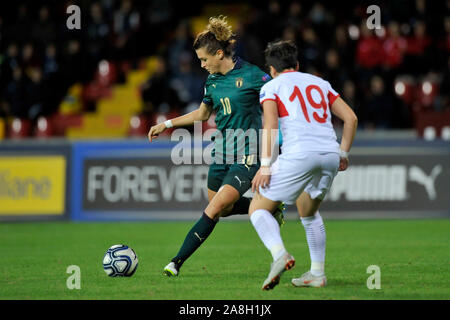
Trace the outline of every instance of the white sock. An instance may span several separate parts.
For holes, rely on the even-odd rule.
[[[280,233],[280,228],[277,222],[270,212],[264,209],[261,209],[254,211],[250,218],[251,221],[260,238],[266,247],[271,253],[274,261],[282,256],[286,252]]]
[[[301,220],[305,230],[310,253],[311,263],[311,268],[310,272],[315,276],[320,276],[324,275],[325,250],[326,248],[326,234],[322,218],[320,215],[319,211],[317,211],[314,216],[309,217],[301,218]]]

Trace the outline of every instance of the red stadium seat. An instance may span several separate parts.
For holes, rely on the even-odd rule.
[[[424,80],[418,85],[416,90],[417,92],[417,97],[418,101],[422,107],[427,108],[431,107],[437,94],[438,94],[439,88],[438,84],[436,82],[432,82],[428,80]]]
[[[110,88],[108,87],[101,86],[98,82],[92,82],[83,88],[82,97],[82,99],[84,103],[94,102],[101,98],[106,98],[111,96],[112,92]]]
[[[82,114],[59,114],[59,113],[51,116],[52,130],[52,134],[55,136],[64,136],[67,129],[67,128],[72,127],[81,127],[82,123]]]
[[[12,139],[20,139],[25,138],[30,136],[31,130],[31,120],[27,119],[15,118],[14,117],[10,123],[9,122],[7,133],[8,137]]]
[[[400,78],[396,79],[394,86],[394,90],[397,95],[405,104],[405,105],[410,106],[414,103],[416,88],[415,83],[414,85],[414,80],[408,77],[402,77],[404,78]]]
[[[148,132],[150,128],[150,122],[148,117],[143,115],[135,115],[131,117],[130,122],[130,126],[128,134],[129,136],[134,137],[147,136]]]
[[[52,136],[53,134],[53,124],[51,120],[51,118],[42,116],[38,118],[34,128],[33,134],[35,137],[42,138],[47,138]]]
[[[443,129],[449,125],[450,121],[450,110],[448,109],[440,112],[432,110],[422,110],[415,113],[415,126],[419,135],[419,136],[423,137],[425,132],[426,128],[433,128],[438,138],[442,133]]]
[[[99,85],[103,87],[108,87],[115,83],[117,79],[117,70],[115,64],[109,61],[103,60],[99,62],[95,76],[94,81],[95,82]]]
[[[149,127],[163,122],[169,119],[172,119],[181,115],[179,112],[175,111],[171,111],[168,113],[157,113],[152,116]],[[175,128],[170,128],[166,130],[159,136],[164,136],[168,137],[171,135]]]

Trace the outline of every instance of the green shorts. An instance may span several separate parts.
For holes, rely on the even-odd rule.
[[[209,170],[208,174],[207,187],[211,190],[217,192],[221,186],[226,184],[230,185],[236,189],[241,196],[249,190],[253,178],[257,172],[260,166],[259,162],[256,164],[251,165],[239,164],[211,164]]]

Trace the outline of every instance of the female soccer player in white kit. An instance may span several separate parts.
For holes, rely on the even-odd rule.
[[[264,110],[264,122],[261,167],[252,181],[252,191],[257,190],[249,209],[250,219],[263,243],[271,252],[273,259],[270,272],[262,287],[263,290],[269,290],[277,285],[283,272],[292,268],[295,263],[294,257],[286,251],[280,233],[279,225],[270,213],[282,202],[289,204],[295,203],[305,229],[311,258],[311,269],[300,277],[292,279],[294,286],[306,286],[321,287],[326,285],[326,278],[324,270],[326,234],[322,219],[318,210],[321,202],[330,188],[334,178],[338,171],[346,170],[348,163],[348,155],[356,132],[357,118],[353,111],[333,89],[328,82],[316,76],[298,72],[297,49],[295,44],[286,41],[270,42],[265,51],[266,65],[270,67],[272,79],[261,88],[260,101]],[[270,166],[274,135],[270,135],[271,130],[278,128],[278,120],[283,138],[281,153],[275,162]],[[331,121],[331,112],[344,122],[342,139],[339,146]]]

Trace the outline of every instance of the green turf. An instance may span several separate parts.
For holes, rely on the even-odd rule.
[[[326,269],[329,284],[326,288],[294,288],[289,280],[309,269],[309,258],[304,231],[299,221],[287,221],[282,230],[286,247],[296,258],[296,265],[294,269],[285,273],[279,286],[268,292],[261,291],[260,287],[268,272],[271,258],[249,222],[223,220],[217,226],[214,232],[196,253],[186,262],[178,278],[168,278],[162,275],[162,269],[177,251],[193,222],[89,223],[0,223],[0,242],[2,246],[0,269],[0,299],[227,299],[450,299],[450,220],[381,220],[359,221],[326,221],[327,237],[327,254]],[[139,258],[138,270],[132,278],[108,278],[104,272],[101,263],[104,253],[109,246],[118,243],[126,244],[135,249]],[[78,265],[81,269],[81,290],[69,290],[66,286],[67,275],[66,270],[69,265]],[[369,290],[366,285],[369,276],[366,272],[368,265],[378,265],[381,269],[381,290]]]

